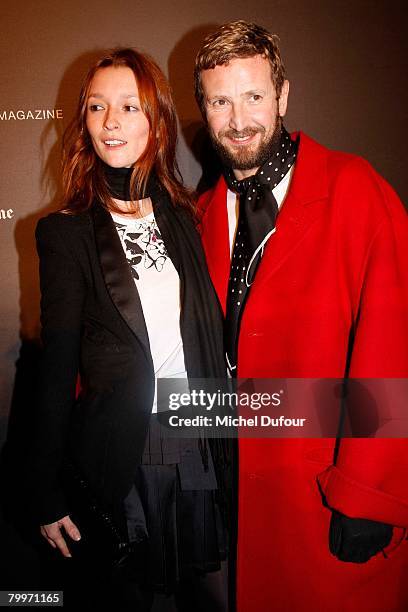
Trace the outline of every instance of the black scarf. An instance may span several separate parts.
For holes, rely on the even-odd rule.
[[[162,187],[154,198],[153,205],[156,220],[170,257],[179,274],[183,299],[183,309],[181,314],[180,323],[186,367],[188,378],[216,378],[225,380],[226,370],[223,342],[223,322],[219,303],[208,273],[206,261],[200,238],[190,212],[180,207],[173,206],[166,191]],[[230,512],[230,473],[233,449],[232,440],[211,437],[208,441],[213,459],[219,488],[217,494],[222,512],[227,517]],[[204,465],[207,464],[207,444],[200,436],[199,443]]]
[[[213,378],[225,376],[225,364],[222,346],[222,320],[216,295],[209,277],[200,239],[191,213],[183,207],[172,204],[168,194],[153,171],[149,177],[145,192],[142,196],[135,194],[134,199],[151,197],[156,221],[171,259],[179,274],[183,303],[183,309],[180,320],[188,378]],[[106,166],[105,174],[112,197],[123,200],[129,200],[129,183],[133,168],[113,168]]]
[[[153,205],[156,220],[170,257],[180,276],[181,290],[183,297],[183,309],[180,319],[188,378],[196,378],[225,377],[225,363],[222,345],[222,319],[217,298],[209,277],[200,239],[190,212],[180,207],[173,206],[163,189],[160,199],[154,200]]]
[[[143,194],[137,192],[130,195],[130,185],[132,174],[135,168],[115,168],[103,163],[103,171],[110,194],[113,198],[124,201],[138,200],[149,197],[153,199],[161,197],[162,190],[154,172],[150,174],[147,181],[145,190]]]
[[[226,371],[223,343],[223,326],[222,315],[217,297],[209,276],[200,238],[191,213],[181,206],[173,205],[166,190],[159,182],[154,171],[149,177],[143,198],[151,197],[156,221],[167,250],[180,278],[180,290],[183,301],[183,307],[180,318],[180,324],[185,362],[188,378],[225,379]],[[227,497],[228,479],[226,467],[231,463],[232,441],[214,438],[209,443],[219,485],[218,495],[224,513],[229,504]],[[105,170],[106,179],[112,196],[118,199],[129,200],[129,184],[133,168],[111,168],[107,166]],[[201,436],[198,441],[203,460],[204,466],[208,467],[207,444]],[[136,195],[135,199],[141,199]]]
[[[288,133],[282,125],[280,137],[269,159],[254,175],[240,181],[235,176],[232,168],[225,168],[224,174],[228,187],[240,195],[239,217],[232,257],[228,291],[225,327],[225,341],[229,370],[232,375],[236,376],[237,352],[237,343],[240,321],[243,309],[250,287],[254,280],[256,271],[263,253],[263,248],[269,238],[273,233],[279,208],[272,191],[281,181],[293,165],[296,158],[299,140],[293,142]]]

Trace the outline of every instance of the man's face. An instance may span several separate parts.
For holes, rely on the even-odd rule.
[[[289,83],[285,80],[279,99],[272,81],[270,62],[260,55],[248,58],[239,58],[231,60],[229,64],[202,71],[201,77],[207,121],[212,142],[224,163],[233,168],[238,179],[242,179],[255,173],[260,166],[269,158],[273,147],[280,132],[280,118],[286,114]]]

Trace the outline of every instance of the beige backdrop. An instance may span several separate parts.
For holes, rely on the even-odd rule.
[[[407,14],[405,2],[365,0],[233,0],[148,0],[5,0],[0,11],[2,47],[0,57],[1,91],[0,114],[2,179],[0,185],[1,310],[0,315],[0,445],[5,437],[8,414],[12,423],[20,421],[29,435],[38,358],[39,304],[37,261],[34,240],[34,229],[38,218],[58,207],[59,152],[62,132],[73,112],[81,78],[89,63],[104,48],[119,45],[135,46],[152,54],[169,76],[174,92],[180,120],[179,162],[186,181],[191,186],[206,184],[208,171],[202,176],[201,161],[209,156],[199,114],[192,95],[192,69],[195,53],[204,35],[223,21],[241,18],[254,20],[279,34],[291,86],[287,128],[305,130],[325,145],[363,155],[391,182],[404,201],[408,199],[406,131],[408,100],[407,76],[408,72]],[[31,575],[33,560],[30,552],[7,527],[1,536],[9,576],[23,575]],[[207,161],[204,168],[213,170],[211,162]],[[24,447],[24,436],[19,435],[20,445]]]

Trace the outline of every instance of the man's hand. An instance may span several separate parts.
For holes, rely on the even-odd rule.
[[[62,526],[65,532],[72,540],[77,541],[81,539],[81,535],[77,527],[71,520],[68,515],[55,522],[41,526],[41,533],[53,548],[58,548],[64,557],[70,557],[72,556],[69,550],[66,542],[61,531]]]
[[[393,533],[393,527],[390,525],[366,519],[350,518],[332,509],[332,514],[329,532],[329,544],[330,552],[340,560],[346,562],[362,563],[366,562],[373,556],[380,552],[390,543]]]

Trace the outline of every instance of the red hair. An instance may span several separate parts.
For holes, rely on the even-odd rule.
[[[137,199],[136,192],[143,195],[150,172],[154,169],[159,180],[168,192],[172,203],[192,209],[191,193],[184,187],[176,160],[177,126],[176,114],[169,83],[160,68],[150,57],[131,48],[115,48],[99,59],[89,70],[82,85],[76,114],[64,134],[62,170],[64,212],[74,214],[88,209],[96,197],[107,209],[123,213],[118,209],[109,193],[103,170],[103,164],[95,152],[86,125],[87,104],[91,82],[97,70],[108,67],[129,67],[135,75],[138,88],[141,109],[148,119],[150,131],[146,149],[134,165],[130,187],[131,199]]]

